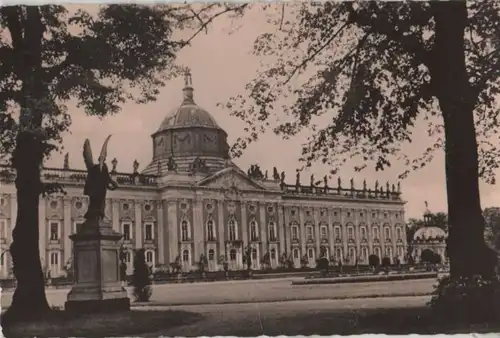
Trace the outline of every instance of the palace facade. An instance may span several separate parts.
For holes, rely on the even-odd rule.
[[[113,177],[119,185],[119,189],[108,192],[105,217],[116,231],[123,233],[123,244],[127,251],[128,274],[133,270],[133,249],[145,248],[147,263],[155,267],[168,265],[179,258],[184,271],[195,269],[202,253],[207,257],[209,270],[220,269],[222,259],[227,260],[230,269],[242,269],[245,248],[252,247],[252,263],[254,270],[262,267],[261,260],[266,254],[271,267],[278,267],[282,257],[290,257],[297,267],[305,260],[312,267],[323,249],[330,258],[348,264],[367,264],[371,254],[404,262],[407,248],[404,215],[404,204],[399,187],[386,185],[385,190],[376,183],[374,189],[368,189],[363,181],[363,189],[356,189],[352,179],[349,187],[342,187],[341,179],[331,188],[326,178],[318,185],[312,177],[310,185],[302,185],[298,176],[295,184],[286,184],[284,175],[274,170],[271,178],[257,167],[246,173],[230,160],[226,133],[209,113],[195,104],[190,75],[186,75],[183,103],[166,117],[157,131],[152,134],[153,159],[140,173],[138,163],[134,160],[132,173],[118,172],[116,158],[111,161]],[[65,266],[72,258],[72,243],[69,236],[77,231],[83,223],[88,199],[82,194],[86,171],[70,168],[67,155],[62,168],[44,168],[42,175],[44,181],[58,182],[64,185],[67,194],[41,198],[39,212],[40,229],[39,244],[42,263],[52,277],[63,275]],[[17,212],[17,202],[14,183],[15,174],[9,167],[2,167],[0,171],[0,244],[1,256],[0,275],[6,279],[10,274],[11,259],[5,252],[10,245]]]

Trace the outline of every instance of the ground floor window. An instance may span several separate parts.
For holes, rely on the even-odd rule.
[[[189,252],[188,250],[184,250],[182,256],[183,263],[184,262],[188,262],[189,260]]]
[[[236,261],[236,250],[234,249],[233,248],[230,252],[230,260],[232,261]]]

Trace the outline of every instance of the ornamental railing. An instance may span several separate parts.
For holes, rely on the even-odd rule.
[[[334,196],[348,198],[359,199],[390,200],[401,201],[401,192],[388,190],[386,191],[378,190],[380,191],[375,191],[368,189],[357,189],[335,188],[326,187],[308,186],[303,186],[283,184],[282,187],[283,192],[287,195],[302,195],[325,196]]]
[[[87,170],[54,168],[43,168],[41,175],[42,181],[56,182],[61,183],[84,183],[87,176]],[[156,186],[158,181],[156,175],[145,175],[137,173],[127,173],[111,172],[111,176],[119,185],[134,186]],[[2,164],[4,165],[0,165],[0,182],[11,182],[15,180],[16,176],[15,170],[13,170],[10,166]]]

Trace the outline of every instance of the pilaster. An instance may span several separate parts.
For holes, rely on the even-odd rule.
[[[204,238],[203,213],[202,194],[198,192],[194,200],[193,213],[193,231],[194,253],[194,262],[198,262],[201,253],[204,253]]]
[[[360,224],[362,220],[360,216],[359,215],[359,209],[355,214],[354,220],[355,218],[354,231],[355,238],[356,252],[356,258],[359,262],[359,258],[361,255],[361,239],[360,228]],[[364,213],[364,209],[362,212]]]
[[[395,222],[391,221],[391,226],[390,224],[391,230],[391,236],[392,250],[393,256],[392,254],[391,261],[394,257],[398,256],[397,247],[397,239],[396,235]]]
[[[316,250],[315,258],[319,258],[320,251],[320,247],[321,243],[320,244],[321,238],[320,240],[321,233],[319,215],[319,208],[314,207],[313,211],[314,221],[314,234],[315,238]]]
[[[287,208],[283,205],[284,218],[284,222],[283,226],[284,234],[285,235],[283,239],[280,239],[283,241],[284,239],[285,243],[285,248],[283,252],[287,252],[289,256],[291,253],[292,255],[291,248],[291,235],[290,220],[289,211],[285,209]]]
[[[7,230],[6,228],[7,233],[6,235],[7,239],[7,243],[12,243],[12,232],[15,227],[17,218],[17,197],[15,194],[11,194],[10,197],[10,209],[11,207],[10,214],[10,224],[7,225]],[[41,222],[41,220],[38,221]]]
[[[46,199],[40,196],[39,205],[39,249],[40,255],[42,262],[42,270],[47,264],[46,250],[47,236],[47,230],[46,207]]]
[[[179,253],[178,243],[179,243],[178,233],[177,210],[177,200],[168,200],[167,203],[168,204],[167,211],[167,225],[168,223],[167,231],[167,235],[169,246],[169,254],[170,262],[167,263],[172,263],[176,258]]]
[[[333,219],[332,214],[333,210],[329,209],[328,210],[328,234],[329,250],[330,256],[333,256],[335,254],[334,241],[334,232]],[[330,259],[329,256],[328,259]]]
[[[247,218],[246,201],[242,200],[240,204],[241,210],[241,232],[243,244],[243,250],[248,244],[248,229]]]
[[[63,228],[63,256],[61,260],[61,266],[64,266],[72,256],[72,249],[71,240],[69,237],[71,233],[72,226],[71,211],[71,198],[66,198],[66,196],[63,200],[63,215],[64,219]]]
[[[348,240],[347,229],[345,209],[344,208],[340,208],[341,227],[342,237],[342,242],[343,246],[342,253],[342,263],[344,263],[343,260],[346,254],[347,256],[348,254]]]
[[[260,229],[260,239],[262,244],[262,250],[258,251],[259,255],[259,258],[267,252],[268,240],[268,223],[266,220],[266,204],[264,203],[260,203],[259,207],[260,217],[260,223],[259,221]],[[259,261],[260,263],[260,258]]]
[[[138,249],[143,247],[142,242],[143,244],[142,237],[143,230],[142,221],[142,203],[139,201],[134,201],[135,211],[135,248]]]
[[[306,235],[305,228],[304,217],[303,213],[304,211],[301,205],[298,209],[299,213],[299,227],[300,235],[301,251],[301,255],[302,257],[305,253],[306,255]]]
[[[163,210],[163,206],[162,201],[155,201],[156,209],[156,221],[157,219],[156,225],[157,233],[156,235],[157,241],[158,262],[157,260],[158,265],[162,265],[166,263],[165,250],[165,246],[166,242],[164,236],[164,231]]]
[[[225,250],[225,236],[226,232],[224,231],[226,222],[225,223],[224,214],[224,200],[220,199],[217,202],[217,210],[218,214],[217,221],[217,238],[219,245],[219,249],[218,247],[219,253],[217,259],[222,255],[226,255]],[[226,257],[227,260],[230,257]]]
[[[287,244],[286,245],[285,229],[286,223],[284,219],[284,213],[283,209],[284,207],[278,204],[277,208],[277,212],[278,218],[276,222],[278,234],[279,247],[279,251],[277,253],[277,259],[279,259],[280,255],[286,251],[287,251],[287,245],[288,245],[289,248],[289,244]]]
[[[113,199],[112,202],[112,226],[113,230],[117,232],[122,233],[122,231],[120,227],[120,214],[119,207],[120,209],[120,204],[119,200]]]

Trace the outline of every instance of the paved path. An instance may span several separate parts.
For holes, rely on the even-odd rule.
[[[224,282],[169,284],[155,285],[150,303],[154,305],[183,305],[206,304],[266,302],[301,300],[330,299],[385,296],[420,295],[432,292],[436,280],[432,279],[385,282],[376,282],[341,284],[313,285],[291,285],[292,280],[297,280],[297,278],[282,278],[271,280],[223,281]],[[66,300],[68,289],[48,289],[46,292],[49,303],[53,306],[62,307]],[[12,300],[12,291],[2,292],[1,299],[2,308],[8,307]]]
[[[335,312],[343,311],[345,313],[354,312],[364,309],[402,308],[421,307],[430,299],[426,297],[407,297],[331,300],[307,300],[283,302],[243,304],[219,304],[152,307],[145,307],[141,310],[158,309],[165,309],[180,310],[201,313],[205,318],[192,324],[156,332],[151,332],[148,336],[225,336],[255,336],[266,335],[270,336],[287,335],[311,335],[316,334],[327,335],[349,333],[356,329],[356,323],[349,323],[350,318],[342,323],[332,321]],[[352,329],[345,329],[348,325]]]

